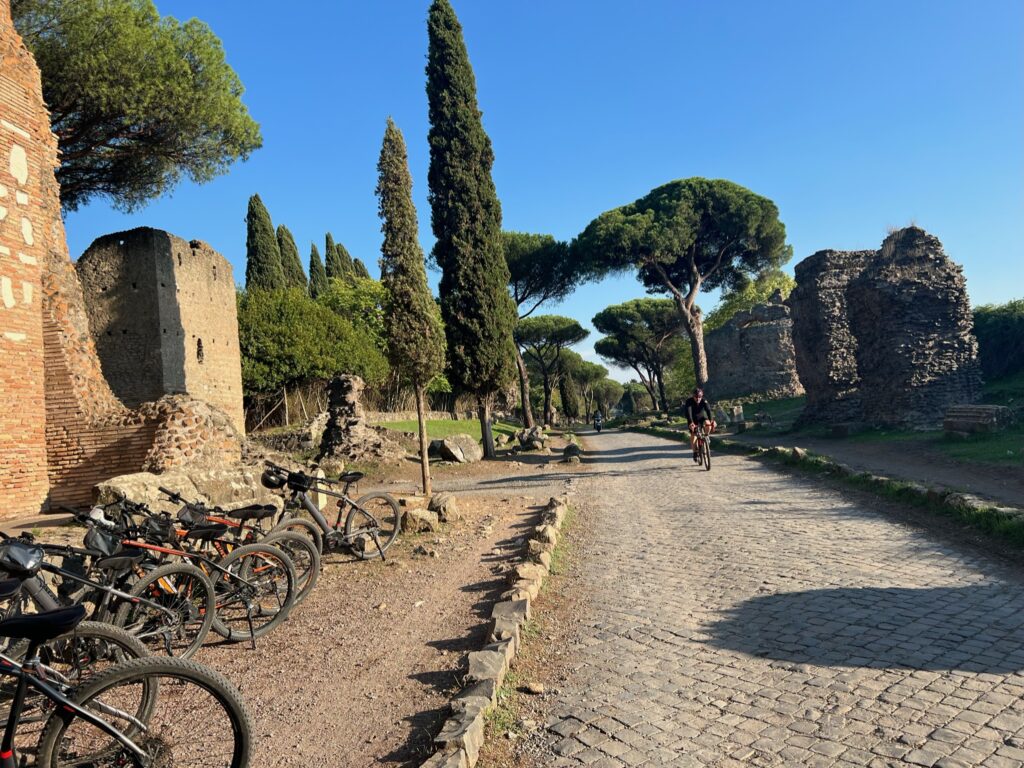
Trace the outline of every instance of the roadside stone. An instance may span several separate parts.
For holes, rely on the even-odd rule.
[[[442,460],[457,463],[471,463],[479,461],[483,458],[483,448],[475,438],[470,435],[460,433],[431,441],[428,453]]]
[[[446,523],[462,519],[462,515],[456,498],[453,494],[447,493],[437,493],[432,496],[428,506],[428,510],[436,513],[440,522]]]
[[[412,508],[406,510],[403,518],[403,530],[408,533],[433,532],[440,530],[440,521],[437,513],[432,511],[420,508]]]
[[[437,752],[421,764],[420,768],[469,768],[470,764],[466,751],[456,746]]]
[[[539,541],[543,543],[549,543],[556,546],[558,542],[558,532],[552,525],[541,525],[536,530],[536,536]]]
[[[469,670],[467,674],[467,679],[473,682],[488,680],[494,680],[499,687],[507,671],[508,659],[504,649],[498,650],[487,650],[475,651],[468,654]]]
[[[577,443],[568,443],[563,450],[563,456],[566,460],[572,457],[579,457],[582,453],[582,449]]]

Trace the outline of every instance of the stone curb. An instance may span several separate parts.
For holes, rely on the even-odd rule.
[[[469,669],[465,686],[450,704],[451,714],[434,740],[438,751],[421,764],[421,768],[474,768],[484,741],[485,717],[496,704],[499,689],[520,646],[522,627],[531,616],[531,606],[551,568],[551,554],[557,545],[568,509],[567,497],[558,498],[552,497],[541,513],[540,522],[525,545],[523,559],[509,573],[510,587],[492,609],[488,642],[483,648],[468,654]]]

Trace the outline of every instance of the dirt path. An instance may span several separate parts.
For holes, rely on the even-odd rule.
[[[559,662],[549,667],[548,694],[530,699],[535,730],[521,743],[519,766],[682,766],[1024,766],[1024,572],[1018,563],[964,542],[957,529],[910,525],[895,507],[855,494],[841,493],[738,456],[719,456],[710,475],[687,462],[678,444],[632,433],[609,433],[590,440],[592,465],[601,470],[578,483],[585,523],[569,534],[577,550],[578,582],[566,584],[577,610]],[[554,649],[540,641],[541,652],[553,657]]]
[[[969,466],[913,442],[891,442],[861,443],[832,439],[765,435],[743,433],[730,438],[759,445],[791,447],[795,445],[832,457],[859,470],[876,472],[933,486],[968,492],[1014,506],[1024,507],[1024,470],[1010,466],[1002,467],[973,464]]]
[[[330,556],[314,592],[283,626],[259,643],[255,652],[242,644],[206,646],[197,659],[216,667],[240,687],[254,716],[256,743],[254,768],[277,766],[416,766],[428,754],[452,693],[459,688],[467,652],[483,645],[491,605],[505,588],[506,559],[519,554],[517,540],[534,521],[537,507],[565,486],[560,474],[523,466],[523,475],[499,465],[500,476],[475,468],[470,477],[449,477],[438,490],[458,490],[463,519],[438,534],[403,536],[389,552],[388,562],[356,562],[345,556]],[[419,544],[438,556],[414,554]]]

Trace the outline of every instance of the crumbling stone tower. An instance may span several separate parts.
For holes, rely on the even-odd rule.
[[[85,297],[90,326],[104,374],[114,393],[131,408],[168,394],[186,393],[224,410],[238,431],[245,431],[235,290],[230,263],[205,243],[194,240],[190,242],[163,231],[145,227],[102,237],[93,242],[76,264]]]

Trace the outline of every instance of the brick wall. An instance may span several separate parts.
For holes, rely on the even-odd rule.
[[[10,22],[8,0],[0,0],[0,183],[0,486],[4,493],[4,509],[38,512],[47,494],[41,302],[41,274],[46,226],[41,202],[45,192],[43,180],[51,175],[55,149],[47,114],[43,109],[38,71]]]

